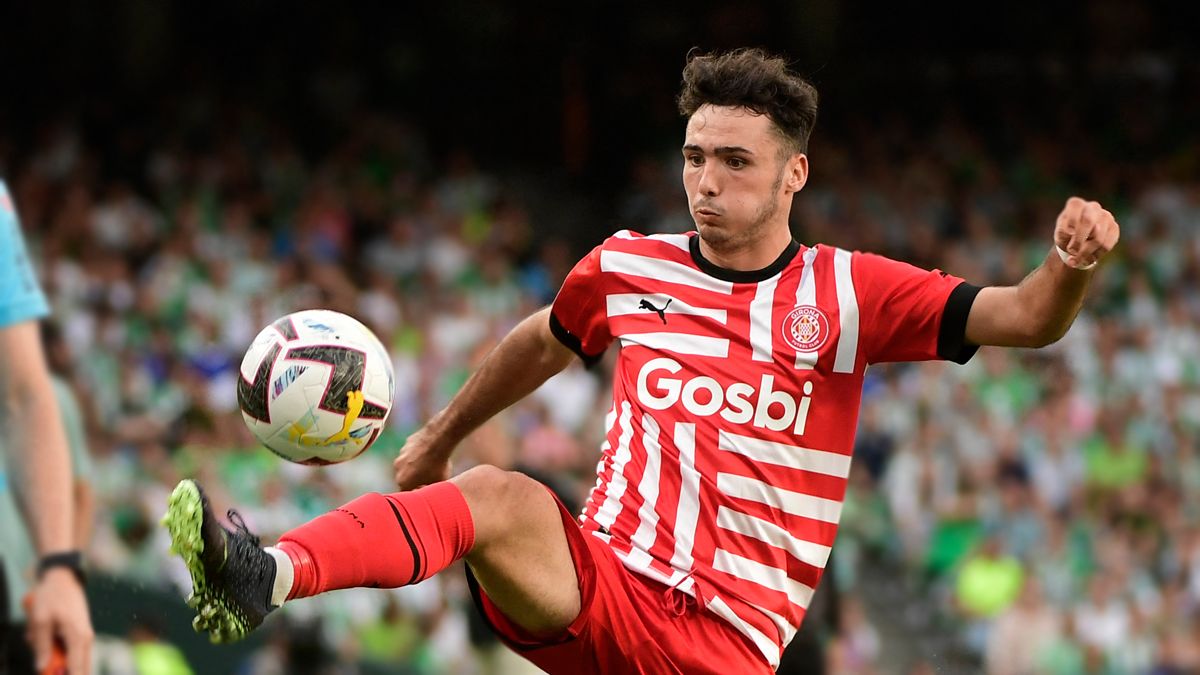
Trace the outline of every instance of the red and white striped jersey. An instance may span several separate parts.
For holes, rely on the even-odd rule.
[[[621,344],[613,384],[613,406],[597,479],[580,520],[586,532],[606,541],[629,569],[690,594],[748,638],[774,668],[800,624],[829,557],[842,510],[866,366],[873,363],[944,358],[964,363],[976,350],[965,342],[966,318],[978,289],[955,277],[868,254],[794,243],[770,267],[754,272],[725,271],[701,257],[696,234],[642,236],[622,230],[574,266],[554,302],[550,324],[558,338],[592,363],[615,341]]]

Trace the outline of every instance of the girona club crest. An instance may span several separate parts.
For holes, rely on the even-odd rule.
[[[784,340],[793,348],[801,352],[814,352],[819,350],[826,342],[829,336],[829,322],[825,314],[817,307],[810,305],[802,305],[794,308],[784,318],[781,328]]]

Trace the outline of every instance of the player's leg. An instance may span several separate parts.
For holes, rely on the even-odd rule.
[[[396,587],[429,578],[464,555],[499,608],[523,628],[535,633],[552,633],[566,627],[579,612],[579,588],[556,503],[545,488],[528,477],[490,467],[476,467],[451,481],[404,493],[365,495],[284,535],[277,548],[264,551],[242,524],[232,531],[220,526],[197,483],[185,480],[175,489],[164,521],[171,533],[174,548],[185,559],[195,587],[190,603],[197,608],[196,628],[209,631],[215,641],[240,640],[282,601],[348,587]]]
[[[549,490],[540,483],[520,473],[503,471],[495,467],[479,467],[452,480],[461,488],[475,516],[477,532],[488,533],[476,538],[476,544],[466,558],[476,579],[494,605],[515,623],[537,638],[559,634],[579,615],[581,604],[579,584],[558,505]],[[506,508],[491,508],[498,503]]]
[[[281,537],[278,548],[286,552],[293,567],[289,600],[347,587],[393,587],[423,581],[463,556],[495,604],[520,626],[536,634],[559,632],[577,616],[580,604],[577,579],[556,501],[544,486],[525,475],[486,465],[474,468],[448,481],[414,491],[387,495],[366,495]]]

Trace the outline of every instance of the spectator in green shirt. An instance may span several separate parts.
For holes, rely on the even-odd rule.
[[[965,618],[964,640],[968,649],[981,657],[988,641],[992,620],[1012,605],[1020,594],[1024,580],[1024,571],[1019,561],[1004,552],[1002,540],[994,533],[985,538],[976,552],[967,558],[960,570],[957,578],[954,597],[956,605]]]
[[[1140,483],[1145,477],[1148,467],[1148,460],[1145,452],[1131,446],[1126,439],[1126,416],[1113,405],[1100,412],[1100,434],[1085,445],[1087,483],[1091,486],[1103,490],[1116,490]]]
[[[969,616],[977,618],[993,618],[1006,609],[1017,599],[1023,583],[1024,572],[1019,561],[1003,552],[1001,539],[993,535],[986,538],[976,553],[967,559],[960,571],[956,586],[956,599],[960,608]]]

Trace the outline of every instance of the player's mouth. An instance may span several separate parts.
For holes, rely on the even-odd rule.
[[[693,211],[696,216],[708,218],[718,217],[721,215],[720,212],[708,207],[698,207]]]

